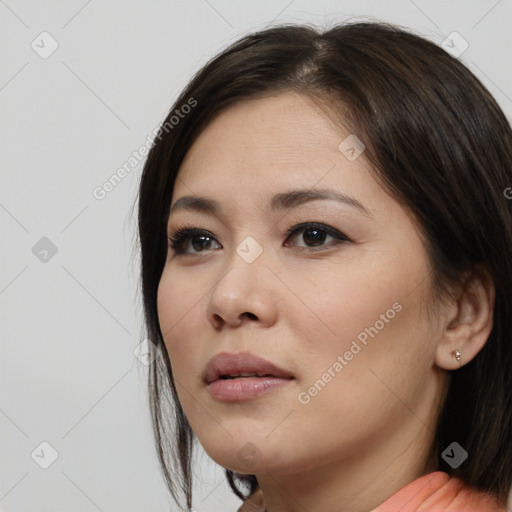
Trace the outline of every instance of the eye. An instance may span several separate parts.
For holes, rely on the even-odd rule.
[[[336,244],[343,243],[350,241],[346,236],[337,230],[327,225],[314,222],[309,222],[296,225],[287,231],[284,247],[293,246],[314,251],[321,250]],[[178,228],[169,235],[169,247],[178,255],[192,255],[222,248],[222,246],[209,231],[191,225]],[[297,243],[291,243],[288,241],[296,239]]]
[[[215,239],[211,233],[205,230],[194,227],[184,227],[173,232],[169,237],[169,246],[178,254],[194,254],[222,247]],[[216,244],[217,246],[212,247],[212,244]]]
[[[287,241],[289,240],[298,239],[299,242],[303,242],[304,245],[296,244],[291,244],[303,248],[309,248],[313,250],[319,250],[312,248],[317,247],[321,248],[330,246],[336,244],[350,241],[347,237],[332,227],[319,223],[310,222],[308,223],[303,223],[293,227],[287,233]],[[283,244],[286,246],[291,245],[288,243]],[[330,236],[332,240],[328,240]]]

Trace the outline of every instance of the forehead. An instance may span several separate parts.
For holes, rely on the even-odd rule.
[[[346,205],[350,203],[370,217],[387,206],[386,216],[390,214],[390,198],[376,181],[365,157],[349,160],[338,147],[348,134],[342,127],[334,124],[330,116],[308,97],[291,92],[239,102],[219,114],[203,131],[189,150],[177,176],[170,208],[171,212],[183,211],[184,202],[194,202],[195,210],[211,214],[216,210],[242,213],[248,209],[252,212],[277,210],[305,203],[304,197],[298,200],[297,191],[303,196],[323,190],[331,194],[344,195]]]
[[[242,101],[223,111],[206,126],[189,150],[178,173],[171,202],[171,207],[184,196],[197,196],[215,201],[221,210],[231,212],[235,218],[257,212],[272,210],[272,203],[279,194],[285,195],[294,190],[310,191],[320,189],[335,191],[355,199],[367,208],[376,228],[383,230],[391,226],[408,225],[414,220],[381,184],[363,153],[358,158],[351,160],[339,149],[340,144],[350,135],[349,131],[334,123],[331,117],[308,97],[292,92],[287,92],[278,95]]]
[[[244,171],[251,171],[259,176],[285,169],[296,170],[291,176],[306,172],[309,168],[318,167],[319,172],[329,170],[321,166],[330,160],[334,164],[340,157],[338,145],[349,133],[344,133],[340,126],[335,126],[331,119],[308,97],[292,92],[286,92],[278,95],[241,101],[222,112],[207,126],[189,150],[182,164],[179,175],[181,179],[205,181],[210,176],[232,173],[235,180],[240,176],[248,177]]]

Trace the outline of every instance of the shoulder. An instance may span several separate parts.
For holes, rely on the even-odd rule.
[[[461,480],[446,473],[438,471],[423,476],[411,482],[371,512],[394,512],[407,506],[408,512],[424,511],[429,512],[451,511],[456,512],[506,512],[506,507],[500,503],[496,497],[468,486]]]

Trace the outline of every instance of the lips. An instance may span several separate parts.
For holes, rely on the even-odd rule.
[[[293,375],[285,369],[281,368],[267,360],[246,352],[232,353],[222,352],[213,357],[207,365],[204,377],[207,384],[220,380],[266,377],[273,377],[283,379],[294,379]]]

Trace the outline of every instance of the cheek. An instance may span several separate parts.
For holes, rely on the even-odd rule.
[[[201,316],[200,304],[198,300],[199,296],[195,292],[190,280],[186,280],[177,273],[172,273],[165,268],[159,285],[157,296],[157,308],[160,327],[169,356],[175,380],[185,381],[198,372],[197,365],[192,356],[200,350],[199,342],[201,332],[204,328],[204,311]]]
[[[411,410],[421,418],[427,418],[428,411],[423,409],[424,386],[429,374],[429,357],[426,348],[428,344],[427,333],[417,321],[418,316],[415,301],[410,299],[403,302],[401,311],[393,310],[394,316],[388,323],[375,325],[375,313],[386,313],[386,308],[368,304],[367,317],[339,319],[339,329],[348,333],[330,341],[316,339],[316,345],[304,352],[303,361],[307,361],[299,387],[294,408],[298,413],[288,432],[283,431],[282,436],[306,436],[311,439],[319,453],[329,454],[338,450],[346,456],[355,456],[363,449],[376,448],[401,427],[415,418]],[[357,337],[362,332],[364,336]]]
[[[337,273],[330,271],[330,284],[325,286],[323,292],[311,294],[309,304],[314,314],[309,313],[296,314],[296,335],[302,331],[304,361],[309,361],[302,370],[301,391],[307,393],[306,399],[316,403],[315,408],[332,410],[332,404],[337,404],[344,417],[355,424],[363,417],[372,417],[382,404],[397,403],[396,397],[390,389],[403,394],[405,399],[414,399],[433,362],[435,335],[422,314],[422,305],[425,300],[427,281],[420,284],[425,275],[419,266],[407,268],[407,262],[381,262],[380,267],[367,265],[349,272],[344,271],[338,287],[333,277]]]
[[[290,314],[294,317],[290,325],[300,325],[300,330],[311,343],[310,348],[313,353],[342,353],[350,348],[352,340],[358,339],[362,343],[370,339],[377,333],[389,331],[389,326],[397,321],[398,317],[403,316],[402,309],[404,300],[409,301],[410,282],[414,281],[417,272],[404,272],[403,265],[381,260],[376,263],[374,257],[369,253],[356,260],[347,258],[337,265],[318,266],[315,270],[314,278],[295,280],[296,284],[293,290],[296,297],[288,297],[286,305],[286,315]],[[288,281],[293,282],[291,275]]]

